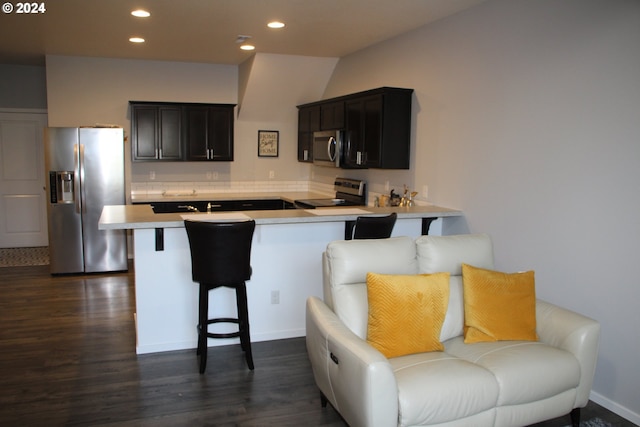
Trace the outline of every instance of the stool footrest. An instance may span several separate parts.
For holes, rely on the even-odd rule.
[[[209,319],[207,320],[207,324],[220,323],[234,323],[238,324],[240,323],[239,319],[235,318],[212,318],[214,319]]]
[[[240,332],[222,333],[215,333],[207,332],[206,335],[209,338],[234,338],[239,337],[241,336]]]
[[[204,334],[209,338],[234,338],[241,337],[241,331],[238,331],[226,333],[220,333],[210,332],[207,330]],[[207,319],[207,325],[218,323],[231,323],[238,324],[240,323],[239,319],[235,318],[214,318],[212,319]],[[197,329],[201,330],[200,324]]]

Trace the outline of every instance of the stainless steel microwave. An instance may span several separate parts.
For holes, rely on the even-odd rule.
[[[339,130],[332,130],[330,131],[319,131],[313,133],[313,163],[319,166],[334,167],[338,168],[342,166],[343,148],[343,131]]]

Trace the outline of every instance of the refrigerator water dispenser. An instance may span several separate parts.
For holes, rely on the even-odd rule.
[[[52,204],[59,203],[74,203],[74,172],[70,171],[50,171],[50,200]]]

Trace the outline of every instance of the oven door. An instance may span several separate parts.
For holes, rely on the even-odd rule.
[[[318,166],[333,167],[339,168],[342,163],[342,131],[336,130],[328,131],[314,132],[313,137],[313,163]]]

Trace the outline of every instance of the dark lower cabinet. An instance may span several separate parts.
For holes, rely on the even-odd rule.
[[[186,201],[164,202],[157,202],[149,203],[152,207],[154,213],[168,213],[195,212],[196,208],[198,212],[205,213],[209,210],[213,212],[245,211],[250,210],[279,210],[292,208],[292,204],[281,199],[260,199],[258,200],[238,200]]]

